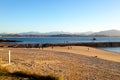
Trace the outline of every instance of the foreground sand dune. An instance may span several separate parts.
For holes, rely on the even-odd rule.
[[[23,72],[28,74],[47,75],[51,75],[61,77],[61,80],[119,80],[120,78],[120,54],[116,53],[109,52],[102,50],[101,50],[94,48],[82,46],[70,46],[72,47],[71,49],[67,47],[50,47],[41,49],[37,48],[1,48],[0,51],[0,56],[2,56],[2,61],[0,65],[1,67],[6,69],[10,72]],[[6,65],[8,62],[8,51],[11,50],[11,63],[10,65]]]

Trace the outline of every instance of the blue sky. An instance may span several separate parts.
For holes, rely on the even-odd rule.
[[[45,32],[57,31],[74,32],[78,32],[95,31],[93,32],[104,30],[115,29],[120,30],[120,0],[0,0],[0,33],[3,32],[13,33],[26,32],[32,31]]]

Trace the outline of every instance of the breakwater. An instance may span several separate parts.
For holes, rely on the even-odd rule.
[[[53,46],[83,46],[96,47],[120,47],[120,42],[86,42],[82,43],[62,43],[48,44],[43,44],[44,47]]]
[[[0,47],[7,47],[20,48],[36,48],[47,47],[60,46],[83,46],[96,47],[120,47],[120,42],[81,42],[77,43],[50,43],[38,44],[40,43],[32,44],[33,43],[29,44],[13,44],[7,43],[9,44],[1,43],[0,42]]]
[[[13,40],[12,40],[0,39],[0,42],[21,42],[23,41]]]

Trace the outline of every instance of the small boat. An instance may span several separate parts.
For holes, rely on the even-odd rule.
[[[96,40],[95,36],[92,40]]]

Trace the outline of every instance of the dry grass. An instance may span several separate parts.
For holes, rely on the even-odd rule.
[[[41,76],[33,74],[27,74],[22,72],[18,72],[10,73],[5,69],[2,68],[0,71],[0,80],[58,80],[58,78],[51,75],[45,76]]]
[[[56,51],[54,50],[55,48],[52,50],[48,49],[42,49],[44,50],[39,49],[35,49],[29,48],[30,49],[24,48],[10,48],[12,55],[12,63],[13,64],[4,66],[4,68],[10,72],[10,73],[21,72],[31,75],[33,74],[36,75],[46,75],[44,76],[50,75],[61,78],[59,79],[62,80],[119,80],[120,78],[120,64],[119,62],[115,62],[104,60],[103,60],[98,57],[85,56],[80,54],[74,54],[70,52],[64,52]],[[8,48],[2,48],[0,51],[0,55],[2,55],[2,59],[1,66],[4,64],[8,63]],[[65,49],[67,49],[66,47]]]

